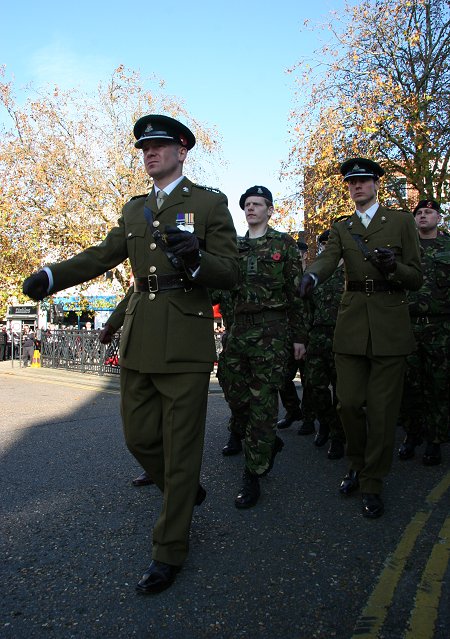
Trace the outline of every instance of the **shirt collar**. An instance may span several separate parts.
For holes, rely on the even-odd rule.
[[[176,187],[184,178],[184,176],[183,175],[178,178],[162,189],[160,188],[155,184],[154,187],[155,191],[155,195],[157,196],[159,191],[162,190],[168,195],[173,191]]]
[[[373,218],[375,214],[379,207],[379,202],[376,202],[363,213],[366,215],[371,219]],[[360,218],[363,214],[357,209],[356,208],[356,212]]]

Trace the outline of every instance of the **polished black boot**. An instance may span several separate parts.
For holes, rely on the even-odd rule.
[[[428,442],[422,460],[424,465],[428,466],[439,465],[441,462],[441,455],[440,444],[436,443]]]
[[[339,490],[340,493],[346,496],[350,495],[354,491],[359,487],[359,471],[350,470],[344,478],[340,485]]]
[[[384,505],[380,495],[372,493],[362,493],[362,513],[364,517],[369,518],[377,518],[381,516],[384,512]]]
[[[300,408],[296,410],[291,412],[290,411],[286,412],[286,416],[277,422],[277,429],[285,429],[290,427],[295,421],[299,421],[302,417],[302,412]]]
[[[253,474],[246,468],[243,474],[243,486],[235,499],[235,507],[241,509],[249,508],[257,504],[260,494],[259,479],[257,475]]]
[[[174,581],[177,573],[179,572],[181,567],[167,564],[156,560],[153,560],[136,587],[137,592],[141,594],[156,594],[170,587]]]
[[[232,431],[230,435],[227,443],[222,450],[222,454],[225,456],[230,456],[238,454],[242,451],[242,443],[241,438],[239,435]]]
[[[413,458],[415,454],[415,447],[420,445],[422,443],[422,439],[414,435],[408,434],[401,445],[398,450],[398,455],[399,459],[403,460],[407,460]]]
[[[321,425],[314,439],[314,445],[318,447],[321,447],[325,445],[329,438],[330,430],[329,432],[329,427],[326,425]]]
[[[328,449],[327,454],[328,459],[333,460],[341,459],[345,453],[345,446],[343,442],[339,440],[331,440],[330,445]]]

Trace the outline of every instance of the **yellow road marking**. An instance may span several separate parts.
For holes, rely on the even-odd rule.
[[[442,582],[448,565],[450,553],[450,517],[448,517],[443,525],[439,534],[439,540],[435,545],[422,575],[421,581],[415,599],[415,606],[411,614],[409,622],[409,630],[405,635],[405,639],[433,639],[442,587]]]
[[[402,574],[406,562],[416,542],[419,535],[430,517],[431,511],[418,511],[406,528],[404,533],[394,553],[387,558],[385,566],[380,575],[378,582],[369,599],[362,613],[356,623],[352,639],[375,639],[386,618],[389,607],[392,602],[393,595]],[[429,494],[425,501],[430,506],[437,503],[450,486],[450,471]]]

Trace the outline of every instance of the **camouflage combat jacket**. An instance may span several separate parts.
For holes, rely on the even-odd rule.
[[[423,271],[423,284],[419,291],[410,291],[408,296],[410,317],[420,317],[447,316],[450,320],[450,236],[446,234],[440,234],[437,238],[430,240],[419,239],[422,250],[421,262]]]
[[[342,265],[337,267],[331,277],[314,289],[310,304],[309,329],[316,327],[323,326],[329,326],[334,328],[336,321],[340,302],[345,285],[344,267]]]
[[[242,314],[250,314],[268,311],[285,311],[290,335],[293,342],[305,343],[307,334],[304,303],[296,294],[303,274],[300,253],[294,239],[286,233],[279,232],[269,226],[265,235],[254,239],[249,237],[247,232],[243,238],[238,238],[239,268],[239,277],[237,286],[232,291],[235,316]]]

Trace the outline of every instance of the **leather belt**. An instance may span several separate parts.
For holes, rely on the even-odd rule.
[[[286,311],[280,310],[268,310],[252,313],[240,313],[235,316],[235,323],[242,325],[258,325],[262,324],[266,322],[274,321],[278,321],[283,319],[287,319]]]
[[[403,289],[388,281],[382,280],[368,279],[364,281],[348,281],[346,284],[346,291],[357,292],[355,291],[367,293],[382,292],[402,291]]]
[[[183,288],[186,292],[192,290],[192,284],[181,274],[167,274],[163,275],[151,274],[146,277],[135,277],[134,282],[134,292],[147,292],[154,293]]]

